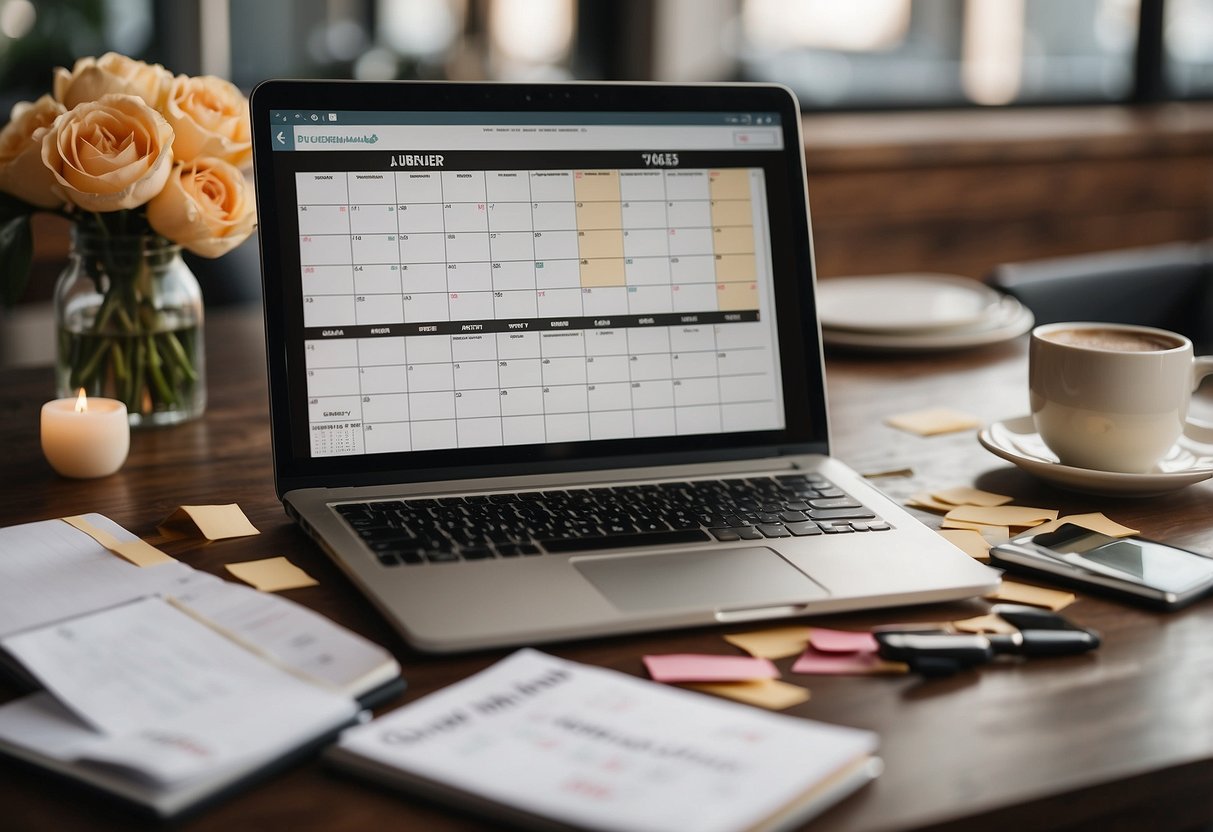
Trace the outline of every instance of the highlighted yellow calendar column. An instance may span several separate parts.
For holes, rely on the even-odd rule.
[[[720,311],[757,310],[759,306],[756,278],[756,265],[749,171],[744,169],[711,170],[709,180],[717,288],[717,306]]]
[[[576,205],[580,267],[580,281],[583,288],[626,286],[620,185],[618,170],[579,170],[574,172],[574,194]]]

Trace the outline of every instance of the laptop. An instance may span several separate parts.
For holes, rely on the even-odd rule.
[[[287,511],[416,649],[449,652],[655,630],[759,621],[970,597],[995,588],[998,574],[951,546],[831,455],[798,105],[787,88],[762,85],[549,84],[272,81],[257,86],[251,98],[276,490]]]

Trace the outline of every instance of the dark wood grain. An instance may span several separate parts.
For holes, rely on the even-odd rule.
[[[793,677],[812,688],[812,699],[788,713],[876,730],[887,769],[879,780],[818,819],[811,829],[847,832],[864,830],[1191,829],[1213,819],[1213,601],[1173,614],[1152,613],[1085,596],[1067,611],[1074,620],[1102,631],[1106,643],[1097,653],[1081,657],[1001,664],[948,679]],[[390,708],[449,684],[498,660],[507,651],[488,651],[453,657],[428,657],[409,650],[320,552],[288,521],[273,493],[260,320],[255,313],[224,313],[208,321],[211,405],[205,417],[192,424],[134,435],[130,460],[121,472],[105,480],[78,482],[61,479],[50,470],[38,448],[38,408],[52,393],[47,369],[0,370],[0,525],[98,510],[147,538],[155,538],[155,524],[181,503],[239,502],[262,535],[217,543],[164,546],[192,566],[222,575],[223,563],[286,554],[321,583],[287,595],[384,644],[399,656],[411,686]],[[909,466],[914,476],[878,480],[892,494],[971,483],[1014,495],[1018,503],[1079,511],[1100,510],[1155,537],[1213,552],[1212,484],[1149,500],[1110,500],[1062,492],[1042,484],[982,450],[970,432],[924,439],[895,431],[881,421],[894,412],[943,403],[990,421],[1026,412],[1025,344],[1017,342],[976,352],[874,359],[837,354],[828,360],[835,452],[864,472]],[[491,829],[488,823],[328,772],[310,760],[181,824],[189,832],[245,830]],[[0,763],[0,809],[6,830],[124,830],[151,827],[43,774]],[[640,656],[655,652],[730,652],[717,630],[698,630],[565,644],[547,648],[557,655],[644,676]],[[821,623],[852,628],[894,621],[955,619],[984,611],[987,603],[978,600],[939,606],[830,617]],[[1197,408],[1213,409],[1203,396]],[[0,687],[0,699],[16,693]]]
[[[981,277],[1001,263],[1186,240],[1204,240],[1213,234],[1213,105],[1194,103],[1163,107],[978,108],[936,112],[812,114],[804,118],[807,177],[812,206],[818,273],[823,276],[934,271]]]

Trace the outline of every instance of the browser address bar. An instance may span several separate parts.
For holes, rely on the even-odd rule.
[[[775,150],[782,148],[782,132],[778,129],[747,131],[748,141],[738,142],[736,128],[724,126],[574,125],[322,125],[271,126],[272,142],[275,150],[316,151],[382,150],[407,151],[418,149],[480,150],[731,150],[752,147]]]

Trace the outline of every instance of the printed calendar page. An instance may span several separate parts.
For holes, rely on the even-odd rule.
[[[761,167],[681,165],[677,151],[617,154],[636,166],[577,165],[563,142],[559,165],[536,167],[536,153],[435,152],[378,154],[379,170],[314,164],[295,173],[310,452],[315,457],[769,430],[785,427],[775,332],[765,172]]]

